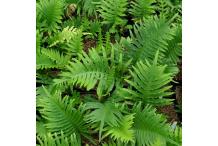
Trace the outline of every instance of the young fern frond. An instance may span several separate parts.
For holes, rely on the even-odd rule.
[[[164,56],[164,52],[166,52],[167,48],[167,41],[172,39],[172,31],[164,19],[159,19],[155,17],[156,18],[145,20],[143,21],[138,24],[135,24],[133,32],[130,32],[132,41],[128,49],[128,53],[133,59],[133,61],[137,61],[146,59],[149,61],[153,60],[153,58],[158,49],[160,53],[159,54],[161,60]]]
[[[145,18],[149,16],[153,13],[154,13],[154,6],[151,5],[156,1],[154,0],[138,0],[134,1],[131,1],[131,9],[129,11],[131,12],[129,13],[133,15],[135,20],[139,20],[143,18]]]
[[[69,100],[69,98],[67,97],[62,98],[59,92],[52,95],[44,88],[46,95],[39,95],[37,98],[37,106],[42,116],[46,121],[45,126],[48,131],[48,132],[55,133],[55,132],[59,134],[62,130],[66,136],[69,136],[74,133],[79,134],[85,135],[87,134],[86,127],[83,125],[85,124],[82,113],[77,109],[74,108],[74,104],[75,105],[73,100]]]
[[[82,54],[78,54],[78,59],[74,58],[72,63],[71,61],[69,65],[67,65],[67,71],[62,72],[60,76],[62,78],[58,79],[55,79],[54,82],[59,85],[66,83],[69,85],[80,85],[80,87],[85,87],[87,90],[94,89],[97,84],[97,94],[100,99],[104,94],[108,94],[112,89],[115,83],[115,68],[110,66],[107,56],[105,51],[103,51],[103,55],[100,55],[95,49],[91,49],[87,55],[84,51]]]
[[[128,4],[127,0],[101,0],[101,2],[99,4],[99,9],[100,15],[103,19],[103,24],[109,24],[114,26],[118,25],[122,25],[126,23],[126,22],[123,17],[125,16],[125,12],[127,8],[127,4]]]
[[[83,34],[81,30],[78,30],[76,34],[72,36],[72,38],[68,43],[64,44],[63,45],[62,47],[69,52],[67,53],[70,54],[82,53],[83,47],[83,40],[82,38]]]
[[[58,32],[53,36],[49,39],[49,43],[50,43],[49,47],[52,47],[58,44],[62,43],[66,43],[66,42],[68,43],[77,32],[79,30],[77,29],[76,28],[67,26],[68,27],[66,27],[61,31]]]
[[[37,143],[37,146],[77,146],[81,146],[81,140],[79,139],[78,138],[74,133],[72,134],[68,137],[65,136],[63,132],[61,132],[61,135],[59,135],[56,133],[53,134],[49,133],[45,135],[43,136],[45,137],[39,138],[41,137],[37,137],[37,141],[39,142],[39,145]]]
[[[81,53],[83,48],[83,38],[82,40],[83,33],[81,29],[77,29],[73,27],[65,27],[63,30],[63,31],[56,33],[57,34],[52,37],[51,36],[50,42],[50,46],[48,47],[52,47],[58,45],[62,48],[66,50],[68,54],[72,54]]]
[[[118,126],[118,122],[119,122],[122,115],[119,110],[115,105],[114,103],[110,102],[101,103],[99,102],[87,102],[85,106],[85,110],[94,110],[87,114],[85,118],[88,123],[93,123],[91,124],[98,123],[99,125],[99,141],[101,141],[103,129],[104,128],[106,124],[112,126]]]
[[[58,30],[60,28],[59,25],[61,22],[61,20],[63,15],[64,1],[62,0],[40,0],[37,9],[38,12],[39,10],[39,16],[41,19],[41,23],[36,25],[40,25],[43,30],[50,32],[54,32]]]
[[[134,98],[138,98],[144,102],[146,103],[155,104],[162,104],[166,100],[161,97],[169,96],[173,93],[168,90],[173,86],[168,85],[172,80],[172,74],[170,73],[165,73],[166,65],[157,65],[158,51],[152,64],[147,61],[143,61],[146,63],[144,63],[141,61],[137,62],[135,66],[133,66],[133,71],[130,71],[131,74],[133,78],[132,80],[126,80],[129,84],[135,88],[137,90],[125,89],[124,90],[130,93],[133,97]]]

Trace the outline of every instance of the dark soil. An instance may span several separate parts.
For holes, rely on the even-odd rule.
[[[92,39],[86,39],[82,42],[84,42],[84,51],[87,52],[88,52],[89,49],[93,47],[96,47],[97,43],[96,40]]]
[[[172,123],[176,121],[180,121],[179,120],[178,116],[174,107],[174,105],[165,105],[167,106],[157,107],[158,112],[162,113],[162,114],[166,115],[167,119],[169,123]]]

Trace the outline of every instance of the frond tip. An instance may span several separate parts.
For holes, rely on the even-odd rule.
[[[158,65],[157,63],[157,59],[156,57],[152,65],[147,61],[146,60],[144,64],[142,61],[137,62],[135,67],[134,65],[133,67],[133,71],[130,71],[131,74],[133,78],[132,80],[126,80],[129,84],[135,88],[137,90],[123,89],[126,91],[130,93],[134,98],[138,98],[142,99],[143,102],[153,104],[151,103],[156,103],[160,102],[161,104],[161,100],[165,100],[161,97],[169,96],[173,93],[168,90],[173,86],[167,85],[172,81],[172,77],[170,73],[165,73],[165,70],[166,66],[164,65]]]

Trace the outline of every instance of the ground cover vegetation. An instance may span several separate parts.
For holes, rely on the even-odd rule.
[[[181,84],[180,73],[181,75],[182,27],[181,0],[36,0],[36,84],[37,88],[36,93],[36,145],[41,146],[182,146],[181,100],[177,99],[177,85]],[[178,118],[171,119],[169,113],[173,112]],[[164,112],[164,107],[171,107],[171,111],[168,110]]]

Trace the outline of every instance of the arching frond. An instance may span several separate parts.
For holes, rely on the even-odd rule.
[[[114,67],[111,68],[107,57],[105,53],[105,51],[103,51],[103,55],[101,55],[94,49],[90,49],[88,56],[84,51],[82,54],[78,54],[79,59],[73,59],[73,62],[70,62],[70,65],[67,66],[67,71],[62,72],[60,76],[62,77],[60,79],[56,79],[54,80],[55,84],[61,84],[66,83],[69,85],[80,85],[80,87],[86,87],[87,90],[93,89],[97,84],[97,93],[100,98],[103,94],[105,94],[109,93],[112,89],[115,83],[115,71]]]
[[[126,81],[137,90],[123,89],[130,93],[133,97],[142,99],[142,101],[146,103],[155,104],[162,103],[163,98],[162,97],[171,95],[173,93],[168,90],[173,86],[167,85],[172,81],[172,77],[170,73],[165,73],[166,65],[158,65],[157,62],[158,52],[154,61],[152,64],[147,61],[146,60],[144,64],[142,61],[137,62],[135,66],[132,67],[134,71],[130,71],[131,74],[133,78],[132,80],[126,80]]]
[[[53,61],[58,65],[56,66],[63,67],[67,64],[68,64],[68,61],[70,61],[70,56],[65,55],[64,56],[62,52],[62,55],[59,51],[52,49],[43,49],[41,50],[42,54],[43,54]]]
[[[38,12],[39,10],[39,14],[41,19],[41,23],[36,25],[40,25],[43,30],[50,32],[56,31],[61,27],[57,26],[61,23],[61,20],[63,15],[64,1],[62,0],[40,0],[37,9]]]
[[[159,49],[159,56],[161,60],[164,56],[164,52],[166,52],[167,48],[167,41],[172,39],[172,31],[164,19],[153,18],[155,19],[151,19],[145,20],[143,21],[138,24],[135,24],[133,33],[132,31],[131,34],[131,38],[132,40],[128,50],[128,54],[136,61],[147,59],[149,61],[153,60],[155,54]]]
[[[67,97],[62,98],[60,94],[61,93],[57,93],[52,95],[44,88],[46,95],[40,96],[40,94],[37,100],[37,106],[42,116],[46,121],[45,122],[45,126],[48,131],[48,132],[55,133],[60,133],[62,130],[66,136],[69,136],[74,133],[79,134],[85,134],[87,133],[86,128],[84,125],[83,115],[82,114],[79,110],[74,108],[74,102],[73,100],[69,100],[69,98]]]
[[[148,105],[143,109],[142,109],[140,104],[134,106],[133,111],[135,113],[134,124],[133,128],[135,131],[136,144],[142,146],[150,146],[156,142],[157,140],[166,141],[167,141],[169,137],[170,125],[168,124],[166,124],[166,118],[164,118],[161,114],[157,114],[156,111],[156,109]]]

